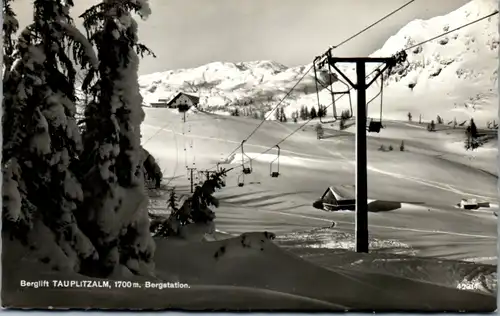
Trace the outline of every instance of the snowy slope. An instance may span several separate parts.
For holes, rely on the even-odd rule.
[[[423,120],[435,119],[438,114],[448,121],[456,117],[458,121],[473,117],[478,121],[498,119],[498,72],[498,47],[499,43],[498,24],[498,14],[487,19],[417,47],[408,51],[407,62],[397,69],[396,73],[386,80],[384,89],[383,112],[385,117],[396,119],[405,119],[408,112],[412,112],[414,119],[421,114]],[[373,53],[371,57],[380,57],[389,56],[403,49],[407,48],[489,14],[498,9],[498,0],[475,0],[448,14],[426,20],[415,20],[406,25],[395,35],[388,39],[381,49]],[[369,115],[378,116],[380,101],[378,97],[369,107]],[[367,93],[368,100],[377,94],[380,90],[379,82],[375,82]],[[324,91],[321,96],[324,104],[330,104],[330,95]],[[306,103],[316,100],[306,97],[299,101]],[[373,70],[374,66],[367,66],[367,74]],[[355,79],[355,72],[351,70],[349,77]],[[352,101],[356,102],[356,93],[352,93]],[[338,102],[345,107],[347,102]],[[409,87],[413,85],[413,90]]]
[[[421,115],[423,120],[435,119],[438,114],[448,121],[455,117],[459,120],[465,120],[472,116],[478,121],[492,120],[497,118],[498,93],[497,88],[498,42],[498,14],[490,18],[425,44],[409,51],[407,63],[385,82],[383,113],[386,118],[405,119],[408,112],[412,113],[415,118]],[[309,68],[310,64],[302,67],[288,68],[278,63],[269,61],[258,61],[254,62],[230,63],[215,62],[193,69],[181,69],[147,75],[140,78],[140,83],[145,102],[154,102],[161,98],[169,98],[178,91],[190,92],[201,97],[200,105],[209,107],[248,106],[266,110],[275,105]],[[493,12],[498,8],[498,0],[475,0],[444,16],[435,17],[428,20],[414,20],[404,27],[371,56],[390,56],[399,51]],[[288,114],[303,105],[312,106],[317,105],[313,72],[311,71],[297,87],[284,104]],[[378,98],[369,106],[369,114],[374,117],[380,112],[380,102]],[[331,99],[328,91],[321,91],[320,96],[321,104],[331,104]],[[380,90],[379,82],[375,82],[367,93],[368,100]],[[351,65],[340,65],[354,82],[355,74]],[[339,107],[347,106],[347,97],[338,102]],[[352,91],[352,101],[356,103],[356,92]],[[367,65],[367,73],[374,69]],[[410,84],[414,85],[413,89],[408,88]],[[338,86],[342,90],[346,89],[342,86]]]
[[[156,73],[140,77],[140,83],[145,103],[155,102],[160,99],[173,97],[178,91],[182,91],[199,96],[201,105],[211,107],[225,107],[229,105],[253,105],[257,108],[272,106],[302,77],[307,70],[305,66],[290,68],[275,62],[267,61],[255,61],[253,62],[230,63],[216,62],[191,69],[172,70],[160,73]],[[310,72],[297,87],[297,91],[289,100],[293,100],[305,93],[314,93],[314,76]]]

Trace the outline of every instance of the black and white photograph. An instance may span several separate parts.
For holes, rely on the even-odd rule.
[[[3,0],[2,111],[2,187],[1,300],[3,308],[54,310],[121,310],[299,312],[490,312],[497,310],[497,251],[499,200],[498,161],[499,89],[499,0]]]

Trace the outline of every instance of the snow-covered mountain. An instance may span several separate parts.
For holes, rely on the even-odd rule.
[[[289,68],[281,64],[270,61],[255,61],[238,63],[216,62],[195,68],[174,70],[142,76],[139,80],[145,103],[155,102],[159,99],[168,99],[180,91],[200,96],[200,105],[213,109],[231,106],[241,106],[252,105],[257,108],[263,108],[272,106],[282,98],[304,74],[308,70],[308,66]],[[288,99],[289,104],[306,94],[315,93],[314,74],[311,72],[302,80]],[[319,75],[324,76],[325,72]]]
[[[409,111],[416,117],[421,115],[424,120],[434,119],[438,114],[446,120],[461,120],[473,117],[478,121],[498,119],[498,56],[499,36],[497,15],[409,50],[407,62],[398,68],[396,73],[385,80],[383,104],[384,118],[404,119]],[[309,68],[311,64],[293,68],[269,61],[256,62],[228,63],[215,62],[193,69],[181,69],[141,76],[140,83],[145,102],[154,102],[161,98],[169,98],[177,92],[182,91],[200,96],[200,105],[212,108],[216,107],[249,106],[266,109],[276,104]],[[474,0],[460,8],[446,15],[424,20],[413,20],[385,42],[381,48],[370,56],[388,56],[498,10],[499,0]],[[303,105],[313,106],[317,104],[314,75],[311,70],[284,103],[286,112],[290,113]],[[380,110],[380,99],[376,98],[369,106],[369,115],[376,117]],[[376,81],[367,92],[368,101],[380,91],[380,84]],[[327,105],[331,103],[330,94],[324,89],[320,94],[321,104]],[[354,66],[346,64],[343,68],[350,78],[355,81]],[[341,108],[348,106],[347,97],[336,103]],[[334,90],[345,90],[344,86],[334,84]],[[351,93],[353,105],[357,101],[354,89]],[[367,73],[373,70],[373,66],[367,65]],[[325,78],[326,73],[321,73],[320,77]]]

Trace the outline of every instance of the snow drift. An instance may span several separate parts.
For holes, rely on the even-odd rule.
[[[150,279],[135,277],[135,281],[142,283],[147,280],[154,282],[179,282],[189,284],[189,288],[175,290],[117,289],[109,296],[109,289],[94,289],[90,290],[76,289],[26,289],[22,292],[12,291],[3,294],[4,305],[39,307],[49,305],[56,307],[85,307],[98,305],[102,308],[135,308],[142,307],[157,308],[163,307],[192,309],[225,309],[230,308],[259,310],[271,307],[283,310],[298,309],[335,310],[355,309],[416,310],[447,310],[490,311],[495,308],[495,300],[493,296],[448,288],[410,279],[341,268],[322,268],[281,249],[272,242],[273,234],[256,232],[220,241],[210,242],[195,242],[156,240],[158,248],[155,257],[157,270],[156,279]],[[63,277],[40,267],[26,271],[12,268],[12,274],[5,277],[4,287],[15,287],[19,277],[26,280],[59,279]],[[81,276],[66,274],[63,279],[82,279]]]

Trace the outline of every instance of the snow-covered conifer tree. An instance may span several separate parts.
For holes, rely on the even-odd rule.
[[[136,274],[149,274],[153,269],[154,243],[150,234],[147,207],[147,198],[144,191],[144,178],[142,166],[144,157],[140,142],[140,125],[145,117],[142,107],[142,98],[139,92],[138,77],[139,54],[151,53],[146,47],[138,42],[137,33],[138,29],[136,21],[132,18],[131,13],[136,12],[145,17],[151,13],[146,0],[105,0],[92,7],[82,15],[90,39],[97,49],[100,63],[97,71],[90,69],[82,89],[93,92],[93,99],[87,106],[85,112],[85,130],[83,135],[84,149],[83,162],[85,173],[84,179],[85,207],[81,215],[86,217],[86,231],[96,247],[100,256],[100,266],[106,267],[104,273],[112,273],[120,263]]]
[[[14,60],[9,68],[4,72],[3,127],[4,135],[3,154],[4,192],[3,196],[12,202],[20,199],[21,203],[9,203],[3,214],[13,214],[14,209],[23,216],[11,216],[15,224],[20,224],[16,219],[35,218],[27,224],[44,225],[54,234],[57,246],[61,249],[65,266],[79,272],[81,262],[94,258],[97,254],[90,241],[80,230],[73,213],[83,198],[81,187],[75,176],[75,164],[82,148],[80,136],[75,119],[75,93],[74,89],[75,71],[73,62],[67,52],[72,49],[74,54],[73,58],[83,64],[92,63],[96,68],[97,62],[90,44],[74,25],[69,15],[69,10],[72,5],[72,1],[52,0],[35,0],[34,5],[34,22],[22,31],[12,52],[8,56]],[[4,26],[4,37],[8,29]]]

